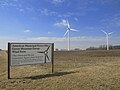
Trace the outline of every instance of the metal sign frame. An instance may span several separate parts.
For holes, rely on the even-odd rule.
[[[11,65],[11,54],[12,56],[11,51],[11,45],[14,44],[47,44],[45,45],[50,44],[51,44],[51,62],[52,70],[52,74],[54,71],[54,43],[10,43],[9,41],[8,46],[8,79],[10,79],[10,71],[11,67],[10,69]],[[50,60],[47,54],[48,54],[48,50],[50,47],[50,46],[48,47],[47,48],[45,51],[41,51],[37,53],[44,53],[45,57],[45,62],[43,63],[42,64],[46,63],[46,59]],[[24,64],[27,65],[36,65],[34,64]],[[41,64],[42,63],[35,63],[37,64]],[[21,66],[20,64],[19,66]]]

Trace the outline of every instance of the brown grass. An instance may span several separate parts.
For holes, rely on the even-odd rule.
[[[11,67],[11,78],[13,79],[8,80],[7,77],[7,54],[4,52],[0,52],[0,64],[1,62],[0,69],[0,90],[120,90],[120,51],[85,51],[73,52],[75,51],[68,52],[58,51],[60,52],[55,52],[54,58],[55,60],[54,66],[55,64],[55,71],[52,75],[51,70],[51,64],[41,64],[35,65],[21,66]]]

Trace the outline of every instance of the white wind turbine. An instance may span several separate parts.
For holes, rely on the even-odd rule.
[[[102,30],[101,30],[106,36],[106,41],[107,45],[106,43],[107,49],[108,51],[109,49],[109,39],[108,41],[109,37],[109,34],[110,36],[113,32],[108,33]]]
[[[67,26],[67,30],[64,35],[65,36],[68,32],[68,51],[70,51],[70,31],[76,31],[77,32],[79,30],[73,29],[71,28],[69,23],[67,19],[66,21]]]

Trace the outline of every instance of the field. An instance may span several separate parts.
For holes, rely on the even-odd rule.
[[[1,53],[0,51],[0,90],[120,90],[120,51],[118,50],[114,50],[116,51],[73,51],[69,52],[65,51],[60,51],[54,52],[54,73],[51,73],[51,64],[43,64],[33,65],[21,66],[11,67],[11,79],[8,80],[7,77],[7,53],[2,51]]]

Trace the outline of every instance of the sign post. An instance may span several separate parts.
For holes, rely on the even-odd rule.
[[[54,43],[8,43],[8,79],[10,79],[10,66],[17,66],[26,65],[30,65],[44,63],[51,63],[52,65],[52,74],[54,71],[54,54],[53,56],[54,52]]]
[[[10,79],[10,58],[11,48],[9,47],[11,47],[9,42],[8,45],[8,79]]]
[[[54,43],[52,46],[52,74],[54,71]]]

